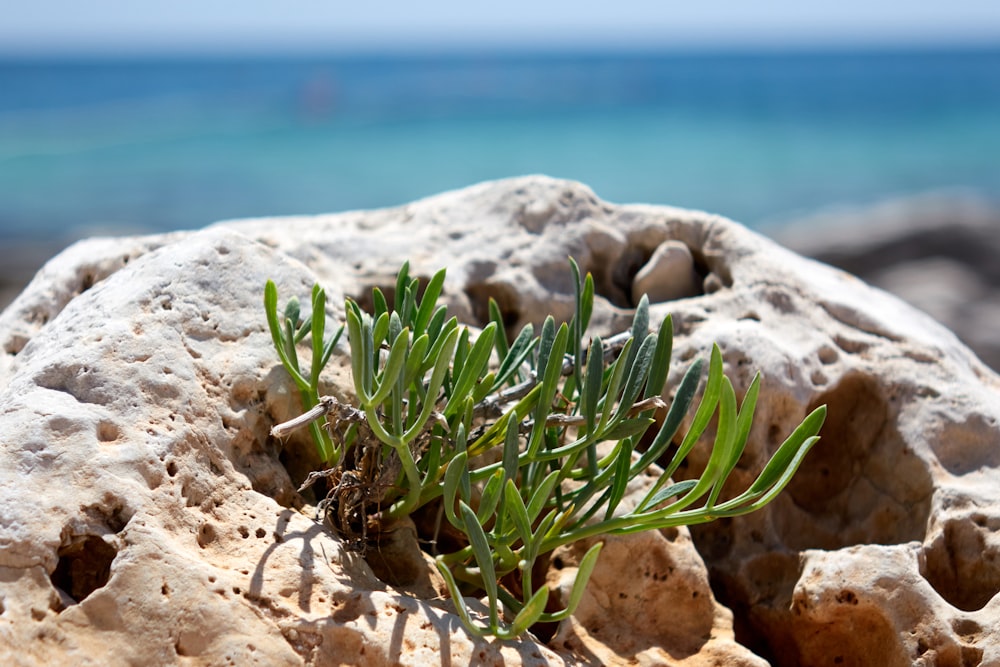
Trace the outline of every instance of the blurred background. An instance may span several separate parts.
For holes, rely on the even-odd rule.
[[[80,236],[192,229],[226,218],[316,213],[393,205],[489,179],[535,173],[581,180],[605,200],[678,205],[721,213],[877,282],[895,283],[940,319],[966,317],[969,327],[1000,331],[996,242],[1000,201],[1000,3],[993,0],[841,0],[836,3],[722,0],[682,3],[649,0],[476,3],[448,0],[370,2],[219,0],[138,3],[127,0],[43,0],[23,4],[4,0],[0,38],[0,308],[10,300],[46,258]],[[944,253],[937,231],[961,229],[983,258]],[[951,280],[931,300],[912,281],[929,273]],[[907,243],[925,248],[897,257],[876,245]],[[889,257],[911,272],[884,276]]]

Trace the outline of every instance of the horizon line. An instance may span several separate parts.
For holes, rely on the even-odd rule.
[[[373,58],[500,57],[570,57],[609,56],[613,57],[803,55],[883,55],[915,53],[972,53],[1000,51],[1000,36],[977,40],[832,40],[828,41],[748,42],[738,43],[731,41],[663,44],[607,43],[582,46],[567,43],[539,44],[533,42],[484,44],[460,43],[415,43],[392,45],[360,43],[336,46],[312,44],[301,45],[273,44],[253,46],[235,45],[208,47],[204,45],[101,46],[83,47],[70,45],[59,48],[0,48],[0,60],[48,60],[81,59],[91,60],[210,59],[227,60],[261,58],[289,59],[302,58]]]

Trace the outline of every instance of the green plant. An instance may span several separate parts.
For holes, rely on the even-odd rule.
[[[532,585],[536,564],[557,547],[595,536],[701,523],[751,512],[767,504],[784,488],[814,442],[825,418],[825,406],[813,411],[776,451],[751,486],[733,498],[721,499],[721,492],[747,442],[761,379],[758,373],[740,402],[724,373],[720,349],[713,345],[705,388],[686,434],[670,452],[682,423],[694,403],[704,363],[692,362],[668,406],[662,401],[672,350],[672,321],[668,315],[651,334],[647,299],[637,305],[631,330],[606,341],[585,338],[593,304],[594,284],[570,259],[577,308],[570,322],[559,325],[549,316],[537,337],[529,324],[509,343],[498,306],[490,301],[490,321],[475,338],[437,303],[446,276],[442,269],[423,287],[401,267],[392,305],[376,287],[371,315],[348,298],[346,312],[356,407],[317,394],[318,375],[337,339],[321,344],[325,316],[319,287],[313,289],[312,327],[298,322],[298,308],[287,309],[283,323],[277,315],[277,292],[269,281],[265,294],[268,321],[281,358],[302,392],[305,415],[274,430],[279,434],[326,416],[327,433],[312,432],[321,458],[333,467],[310,476],[307,485],[324,476],[330,489],[322,505],[334,528],[351,544],[362,549],[369,538],[428,503],[441,502],[448,523],[464,537],[465,545],[435,559],[466,629],[479,636],[517,637],[536,623],[558,621],[574,613],[600,551],[599,541],[584,554],[565,609],[546,613],[549,589]],[[717,416],[716,438],[705,470],[699,478],[672,483],[671,478],[713,420]],[[664,472],[634,508],[620,510],[629,483],[657,461],[668,460]],[[298,370],[293,347],[312,331],[313,371],[308,378]],[[489,615],[485,623],[473,618],[462,593],[485,592]],[[667,412],[645,451],[636,449],[659,410]]]

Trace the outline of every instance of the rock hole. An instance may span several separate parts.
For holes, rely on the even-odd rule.
[[[481,282],[469,284],[464,290],[469,300],[471,309],[477,323],[480,327],[484,326],[490,321],[489,306],[490,297],[496,301],[509,341],[512,341],[519,331],[519,325],[521,318],[520,297],[511,286],[497,282]]]
[[[978,667],[982,662],[984,651],[982,648],[964,645],[961,648],[961,659],[963,667]]]
[[[979,634],[982,630],[982,625],[971,619],[954,619],[952,622],[952,628],[955,633],[965,638],[970,639]]]
[[[117,554],[117,550],[100,537],[95,535],[87,535],[82,539],[60,549],[58,553],[59,559],[56,567],[51,576],[52,584],[65,593],[76,602],[81,602],[95,591],[108,583],[112,563]]]
[[[919,571],[944,600],[958,609],[969,612],[981,610],[1000,592],[1000,550],[995,542],[989,541],[990,531],[979,526],[967,516],[948,520],[929,543],[925,545],[919,559]]]
[[[377,287],[382,293],[391,311],[395,300],[396,276],[391,277],[387,276],[381,279],[376,279],[364,285],[360,295],[355,295],[351,297],[364,311],[370,314],[374,314],[374,303],[372,295],[372,290]],[[429,278],[410,273],[410,279],[418,279],[418,299],[421,299],[429,282]],[[443,288],[442,295],[446,292]]]
[[[822,364],[827,365],[834,363],[838,359],[838,355],[836,351],[832,346],[824,345],[818,350],[818,358]]]
[[[202,524],[199,528],[197,536],[197,544],[203,549],[216,540],[217,536],[216,530],[212,524],[207,522]]]
[[[97,427],[97,437],[100,442],[112,442],[118,439],[119,435],[119,430],[117,425],[110,421],[102,420]]]
[[[699,263],[688,246],[680,241],[668,240],[662,243],[648,256],[633,277],[630,291],[632,304],[637,304],[645,293],[651,302],[662,302],[704,295],[704,280],[707,270],[703,261]],[[749,316],[759,320],[755,313]]]
[[[826,403],[828,410],[820,441],[809,453],[784,492],[808,515],[808,519],[798,512],[775,506],[775,524],[783,534],[786,546],[796,550],[811,548],[836,549],[857,544],[896,544],[923,539],[930,508],[932,485],[929,471],[920,459],[907,450],[885,392],[873,378],[855,372],[842,378],[839,383],[817,398],[809,410]]]
[[[255,534],[256,538],[260,539],[265,537],[267,533],[263,528],[257,528],[255,532]]]

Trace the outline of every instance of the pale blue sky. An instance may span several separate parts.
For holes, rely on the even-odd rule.
[[[1000,0],[841,0],[815,3],[808,0],[598,0],[505,0],[499,3],[470,0],[175,0],[0,0],[0,53],[192,51],[199,52],[308,51],[525,47],[584,50],[603,48],[775,47],[1000,44]]]

